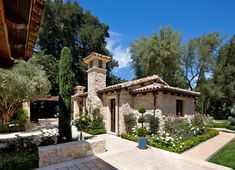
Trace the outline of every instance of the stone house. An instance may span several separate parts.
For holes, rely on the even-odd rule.
[[[110,57],[96,53],[92,53],[83,60],[88,66],[88,88],[87,92],[84,92],[85,87],[81,86],[75,86],[75,95],[72,95],[74,116],[80,112],[85,112],[85,110],[92,114],[93,109],[99,108],[101,113],[104,117],[106,128],[108,133],[112,133],[118,135],[125,131],[124,114],[135,113],[138,117],[138,107],[144,106],[147,110],[146,114],[153,114],[159,117],[161,123],[165,116],[174,114],[178,116],[185,116],[194,114],[195,110],[195,102],[200,93],[179,88],[170,86],[163,80],[159,76],[155,75],[136,80],[126,82],[110,86],[106,86],[106,64],[110,61]]]

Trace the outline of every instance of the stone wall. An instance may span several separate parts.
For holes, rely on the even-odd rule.
[[[176,113],[176,100],[178,99],[183,100],[183,114],[186,115],[190,115],[194,114],[195,110],[194,102],[194,98],[190,97],[177,96],[176,94],[174,95],[169,94],[171,93],[163,94],[161,91],[157,96],[157,108],[161,110],[164,115],[169,116],[167,115],[172,115]]]
[[[104,140],[97,137],[94,138],[90,139],[89,139],[85,141],[84,140],[80,141],[77,141],[66,143],[61,144],[53,145],[38,147],[39,157],[39,167],[47,166],[53,164],[61,162],[80,158],[88,156],[97,153],[101,153],[106,151],[105,142]]]
[[[106,87],[106,70],[101,68],[93,67],[87,71],[88,73],[88,95],[86,103],[88,110],[89,113],[92,113],[93,109],[97,108],[101,108],[102,107],[102,103],[101,99],[97,96],[97,90],[98,90],[102,89]]]

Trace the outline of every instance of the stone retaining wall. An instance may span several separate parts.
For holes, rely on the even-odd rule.
[[[71,160],[88,156],[93,154],[105,152],[106,150],[105,144],[105,140],[102,139],[98,137],[94,137],[94,138],[86,140],[78,141],[54,145],[38,147],[39,157],[39,167],[47,166],[53,164],[65,161]]]

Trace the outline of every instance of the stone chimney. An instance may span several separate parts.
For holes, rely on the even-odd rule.
[[[107,68],[106,70],[106,65],[110,60],[111,58],[107,56],[96,53],[92,53],[82,60],[88,65],[88,71],[87,69],[88,77],[88,89],[87,106],[88,112],[90,113],[94,110],[92,109],[98,108],[102,106],[102,102],[98,96],[97,95],[97,91],[102,89],[106,87],[106,74]]]

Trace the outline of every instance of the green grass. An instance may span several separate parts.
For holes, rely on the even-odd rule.
[[[235,169],[235,139],[233,140],[228,144],[220,151],[209,160],[209,162],[215,163],[218,164],[229,167],[233,169]]]

